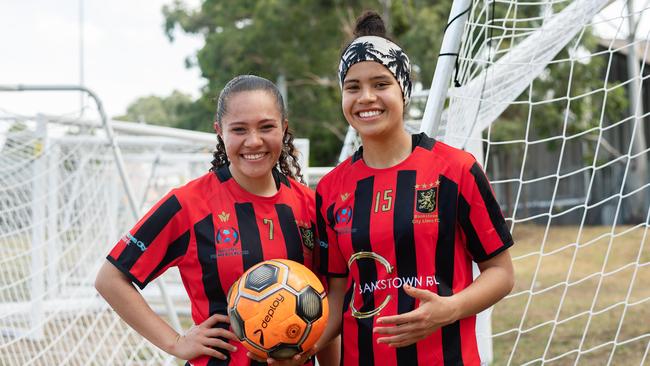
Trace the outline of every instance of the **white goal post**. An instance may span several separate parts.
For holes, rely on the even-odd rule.
[[[650,19],[648,3],[635,11],[633,1],[589,0],[534,2],[510,1],[460,2],[450,20],[468,9],[460,48],[441,49],[444,54],[458,54],[457,63],[453,56],[439,61],[420,129],[451,145],[471,151],[484,165],[516,241],[512,251],[517,277],[515,290],[494,308],[491,324],[493,346],[481,353],[484,361],[496,364],[611,364],[642,365],[649,361],[650,322],[638,320],[650,318],[650,290],[646,284],[650,269],[650,250],[647,243],[650,208],[650,178],[648,174],[648,99],[649,30],[637,28],[643,18]],[[451,25],[444,39],[454,38]]]

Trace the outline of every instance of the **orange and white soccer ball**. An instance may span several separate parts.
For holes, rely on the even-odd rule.
[[[247,270],[231,287],[228,294],[228,312],[231,328],[245,347],[258,357],[263,358],[285,359],[312,348],[325,329],[329,312],[325,290],[316,275],[303,265],[294,261],[283,259],[274,259],[259,263]]]

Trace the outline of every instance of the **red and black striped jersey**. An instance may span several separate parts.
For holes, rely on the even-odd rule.
[[[401,314],[416,309],[417,303],[402,290],[405,284],[429,290],[445,297],[460,292],[472,283],[472,261],[482,262],[505,250],[514,243],[485,174],[472,155],[439,142],[423,134],[413,136],[413,151],[404,161],[390,168],[377,169],[367,166],[362,159],[362,148],[320,180],[316,193],[318,243],[316,253],[317,271],[329,276],[347,276],[350,287],[345,297],[342,332],[342,359],[344,365],[480,365],[475,332],[475,315],[448,325],[416,344],[395,349],[376,342],[378,335],[373,334],[374,314],[379,308],[382,316]]]
[[[264,260],[276,258],[287,258],[304,264],[311,268],[314,238],[312,230],[315,219],[314,194],[309,188],[275,171],[274,176],[279,191],[271,197],[260,197],[247,192],[233,179],[227,165],[214,172],[209,173],[179,188],[173,189],[150,210],[114,247],[107,258],[112,263],[141,288],[172,266],[177,266],[184,285],[190,299],[193,321],[198,325],[213,314],[226,314],[227,302],[227,293],[231,285],[250,267]],[[238,351],[230,355],[227,361],[204,357],[190,361],[192,366],[237,365],[258,364],[250,361],[243,346],[238,344]],[[217,326],[228,327],[226,323]]]

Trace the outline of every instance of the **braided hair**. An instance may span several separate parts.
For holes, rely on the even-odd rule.
[[[228,112],[228,103],[230,98],[234,95],[241,92],[262,90],[275,97],[277,107],[281,114],[281,118],[283,122],[287,120],[288,114],[281,94],[276,85],[264,78],[253,75],[241,75],[234,78],[227,83],[221,92],[218,98],[215,116],[215,120],[221,128],[221,122],[223,118]],[[278,168],[280,172],[289,177],[304,183],[304,181],[298,161],[298,153],[293,143],[294,137],[292,132],[287,128],[283,137],[283,147],[278,160]],[[216,173],[219,168],[229,163],[224,143],[221,137],[217,134],[217,144],[213,156],[211,171]]]

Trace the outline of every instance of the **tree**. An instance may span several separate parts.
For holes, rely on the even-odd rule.
[[[424,73],[415,77],[424,80],[431,80],[437,50],[451,2],[447,1],[432,5],[426,1],[390,1],[243,0],[239,1],[205,0],[198,10],[189,9],[179,0],[162,9],[166,19],[165,30],[171,41],[177,31],[204,35],[205,45],[194,58],[187,59],[190,66],[198,66],[207,82],[203,95],[192,107],[196,115],[211,115],[215,108],[213,100],[228,80],[239,74],[254,74],[276,81],[281,74],[287,82],[290,125],[297,135],[311,139],[311,164],[321,166],[331,165],[336,162],[347,126],[341,112],[337,71],[341,48],[352,39],[352,31],[356,18],[363,9],[375,9],[385,17],[391,34],[410,56],[413,64],[423,63],[418,69]]]
[[[126,115],[115,117],[115,119],[119,120],[143,122],[166,126],[211,131],[212,127],[209,123],[210,119],[201,119],[200,122],[192,117],[192,113],[195,103],[190,95],[185,94],[178,91],[173,91],[168,97],[161,97],[153,95],[139,98],[128,106]]]

